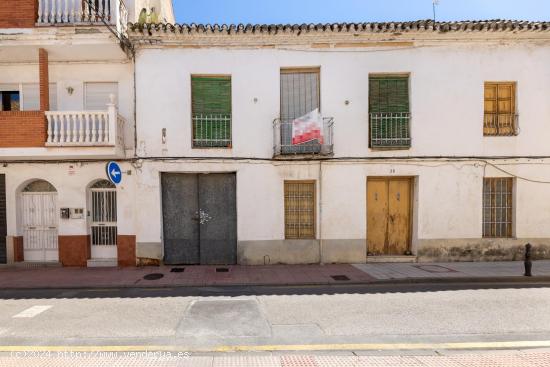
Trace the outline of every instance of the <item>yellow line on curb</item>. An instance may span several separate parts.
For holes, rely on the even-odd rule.
[[[110,346],[0,346],[0,353],[13,352],[114,352],[134,352],[153,351],[206,353],[211,352],[226,353],[230,352],[293,351],[370,350],[443,350],[448,349],[457,350],[480,349],[507,349],[530,348],[550,347],[550,340],[545,340],[541,341],[518,341],[496,342],[468,342],[446,343],[373,343],[345,344],[325,344],[281,345],[257,345],[225,346],[215,347],[211,349],[195,349],[191,348],[187,349],[181,346],[148,346],[132,345]]]

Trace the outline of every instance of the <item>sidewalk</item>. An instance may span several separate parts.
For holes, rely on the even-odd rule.
[[[446,263],[393,263],[310,265],[224,266],[172,266],[125,268],[14,268],[4,267],[0,268],[0,289],[35,288],[103,288],[157,287],[204,286],[301,285],[365,284],[388,283],[428,282],[523,281],[550,281],[550,261],[537,261],[533,263],[533,277],[523,277],[523,261],[510,262]]]
[[[12,356],[4,357],[0,356],[0,364],[4,366],[78,366],[82,367],[109,366],[123,366],[210,367],[255,367],[259,366],[270,367],[291,367],[295,366],[310,367],[341,367],[351,366],[372,367],[379,366],[402,367],[418,367],[441,366],[457,367],[478,366],[486,366],[541,367],[550,365],[550,352],[535,352],[513,351],[511,352],[498,352],[475,354],[430,355],[402,356],[325,356],[299,355],[265,356],[192,356],[185,355],[180,357],[168,354],[145,356],[137,352],[114,356],[110,352],[106,356],[96,355],[58,356],[53,352],[51,356],[45,353],[43,357],[18,357]]]

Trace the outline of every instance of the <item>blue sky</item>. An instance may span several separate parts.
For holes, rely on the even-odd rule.
[[[408,20],[429,19],[433,18],[432,7],[432,0],[173,0],[177,23],[246,23],[315,23]],[[550,20],[550,0],[440,0],[437,9],[437,19],[442,21],[455,20],[496,19]]]

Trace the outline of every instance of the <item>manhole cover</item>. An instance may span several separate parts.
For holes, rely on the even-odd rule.
[[[164,275],[160,273],[150,273],[152,274],[148,274],[143,277],[146,280],[156,280],[160,279],[164,277]]]
[[[174,273],[180,273],[185,271],[185,268],[172,268],[170,271]]]
[[[229,269],[227,268],[216,268],[216,272],[229,272]]]
[[[337,281],[349,281],[350,279],[345,275],[331,275],[332,278]]]

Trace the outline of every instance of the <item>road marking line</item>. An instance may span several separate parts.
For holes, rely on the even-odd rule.
[[[33,306],[13,316],[13,318],[32,318],[49,309],[53,306],[50,305],[44,305],[40,306]]]
[[[197,353],[202,352],[216,352],[220,353],[233,352],[258,351],[318,351],[341,350],[441,350],[450,349],[457,350],[480,349],[512,349],[531,348],[550,347],[550,340],[545,340],[541,341],[518,341],[496,342],[468,342],[446,343],[386,343],[342,344],[280,345],[260,345],[222,346],[209,349],[203,349],[185,348],[185,346],[166,346],[132,345],[110,346],[0,346],[0,353],[28,351],[72,352],[125,352],[148,351],[193,352]]]

